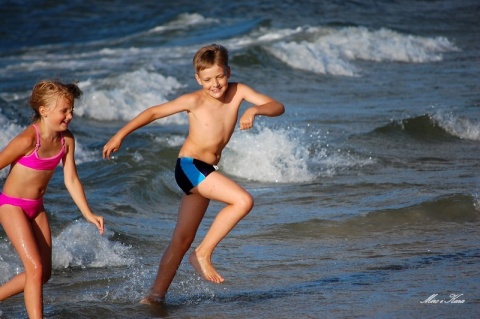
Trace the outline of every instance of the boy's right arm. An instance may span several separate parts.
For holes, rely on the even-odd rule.
[[[154,109],[160,106],[154,106],[145,110],[138,115],[118,131],[105,145],[103,149],[103,158],[110,158],[111,153],[118,151],[121,145],[124,138],[132,132],[150,123],[157,118],[154,117],[155,113]]]
[[[143,111],[123,127],[106,143],[103,149],[103,158],[110,158],[111,153],[118,151],[124,138],[131,133],[136,130],[158,119],[187,110],[191,100],[185,95],[183,96],[163,104],[150,107]]]

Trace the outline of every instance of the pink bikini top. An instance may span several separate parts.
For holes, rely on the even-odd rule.
[[[56,168],[64,155],[65,151],[65,144],[63,134],[61,134],[61,139],[62,147],[59,153],[53,157],[47,158],[40,158],[38,155],[38,150],[40,146],[40,134],[37,127],[34,123],[33,125],[36,131],[36,145],[34,151],[30,155],[24,156],[17,160],[17,163],[29,168],[36,170],[52,170]]]

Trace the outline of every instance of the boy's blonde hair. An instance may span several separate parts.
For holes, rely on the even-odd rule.
[[[223,67],[226,69],[228,66],[228,50],[224,47],[220,45],[216,44],[212,44],[203,47],[197,51],[193,59],[193,65],[196,73],[198,74],[198,72],[211,67],[214,65],[218,65]]]
[[[31,96],[29,100],[29,104],[34,111],[33,122],[40,120],[41,116],[39,110],[40,106],[45,106],[60,97],[66,98],[69,102],[73,104],[75,98],[79,98],[83,93],[77,85],[76,83],[72,83],[64,84],[56,80],[42,80],[35,84]]]

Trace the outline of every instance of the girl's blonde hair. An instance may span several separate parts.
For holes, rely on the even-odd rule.
[[[64,84],[59,81],[55,80],[42,80],[35,84],[33,88],[31,96],[29,100],[29,104],[34,112],[33,118],[33,122],[39,121],[41,117],[39,107],[49,105],[53,101],[61,97],[66,98],[73,106],[74,99],[80,98],[83,93],[77,85],[76,83],[72,83]]]

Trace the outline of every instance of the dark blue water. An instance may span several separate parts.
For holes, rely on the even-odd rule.
[[[225,2],[211,1],[74,1],[63,3],[55,1],[3,1],[0,6],[0,145],[1,149],[29,123],[31,114],[26,101],[35,82],[46,77],[78,82],[85,94],[75,107],[75,118],[70,127],[77,140],[76,161],[91,207],[106,218],[107,235],[100,237],[92,225],[85,223],[64,187],[61,169],[54,176],[45,199],[54,237],[52,280],[44,287],[46,318],[476,318],[480,314],[479,274],[480,136],[480,63],[480,4],[476,1],[259,1]],[[212,260],[226,280],[221,286],[202,281],[186,261],[181,265],[164,306],[153,309],[138,303],[151,287],[161,255],[170,239],[181,194],[173,179],[173,166],[189,124],[184,114],[160,120],[130,135],[112,161],[101,160],[102,145],[127,121],[146,108],[198,88],[190,61],[198,48],[215,41],[230,49],[232,81],[241,81],[285,103],[286,114],[278,118],[259,118],[250,132],[236,130],[220,162],[220,170],[250,191],[255,199],[255,208],[218,247]],[[5,235],[0,229],[0,283],[8,280],[23,267]],[[0,318],[26,318],[22,295],[0,302]],[[213,202],[194,242],[199,243],[221,206]],[[2,184],[9,168],[0,171]]]

